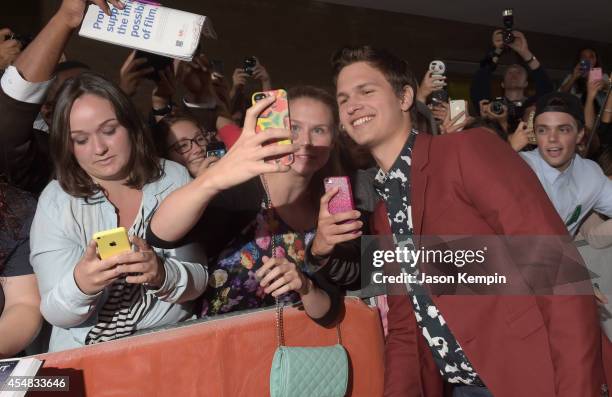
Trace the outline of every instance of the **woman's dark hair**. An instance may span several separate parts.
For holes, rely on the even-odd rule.
[[[596,59],[596,61],[595,65],[591,65],[591,67],[602,67],[602,63],[599,52],[598,51],[591,47],[582,47],[576,54],[573,65],[571,65],[572,69],[579,63],[581,59],[581,55],[583,51],[588,50],[592,51],[595,55]]]
[[[98,74],[90,72],[86,72],[66,81],[61,88],[56,100],[50,134],[50,152],[54,165],[56,178],[64,190],[72,196],[86,198],[98,192],[100,188],[79,165],[73,153],[73,143],[71,139],[70,116],[74,102],[85,94],[94,95],[110,102],[115,112],[118,122],[127,129],[131,146],[130,160],[127,167],[129,171],[126,185],[140,190],[144,185],[160,178],[162,174],[162,170],[155,149],[151,134],[140,114],[127,96],[115,84]]]
[[[153,131],[154,141],[157,151],[159,157],[167,158],[169,152],[169,148],[167,142],[169,136],[173,125],[179,122],[184,121],[193,123],[195,125],[206,135],[207,131],[203,128],[196,117],[186,112],[178,111],[161,119],[152,129]],[[208,137],[212,140],[216,139],[215,135]]]
[[[332,147],[329,160],[324,167],[323,167],[314,174],[310,182],[310,191],[313,201],[318,209],[320,198],[324,193],[324,186],[323,181],[325,177],[345,175],[340,154],[342,149],[339,137],[339,118],[337,102],[334,96],[324,89],[312,86],[297,86],[288,90],[288,100],[290,101],[305,98],[311,99],[322,103],[329,109],[332,116]]]
[[[612,176],[612,147],[608,147],[598,156],[597,161],[606,176]]]

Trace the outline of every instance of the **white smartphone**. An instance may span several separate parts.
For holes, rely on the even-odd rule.
[[[450,116],[451,120],[458,116],[461,112],[465,112],[464,113],[454,124],[459,124],[465,121],[467,116],[467,101],[463,100],[451,100],[450,103]]]

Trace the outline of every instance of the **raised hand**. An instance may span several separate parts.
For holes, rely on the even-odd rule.
[[[160,79],[153,91],[152,96],[162,98],[169,100],[175,95],[177,87],[176,77],[173,66],[171,65],[159,72]]]
[[[74,269],[74,278],[77,285],[82,292],[88,295],[95,295],[102,290],[122,275],[116,269],[118,263],[115,257],[104,260],[101,260],[96,253],[96,244],[95,240],[91,240],[87,246],[85,253]]]
[[[433,75],[431,71],[428,71],[424,76],[419,87],[417,91],[417,100],[423,103],[426,103],[426,98],[434,91],[442,88],[447,85],[445,81],[447,76],[439,75]]]
[[[129,239],[137,248],[137,252],[131,252],[118,255],[116,259],[119,264],[115,270],[123,275],[127,275],[126,282],[133,284],[142,284],[153,287],[159,288],[164,284],[166,274],[162,260],[144,240],[135,236]]]
[[[291,262],[286,258],[270,258],[263,256],[263,263],[262,267],[256,271],[256,277],[260,280],[260,286],[264,288],[265,293],[277,297],[291,291],[295,291],[301,295],[306,295],[312,290],[313,284],[311,280],[305,276],[295,263]]]
[[[507,45],[512,49],[520,55],[523,59],[527,59],[531,57],[531,53],[530,53],[527,40],[523,33],[515,30],[512,32],[514,36],[514,41]]]
[[[267,90],[271,90],[271,81],[270,76],[268,72],[264,66],[257,59],[257,63],[253,71],[253,78],[254,78],[260,81],[262,85],[262,90],[267,91]]]
[[[233,87],[234,88],[240,87],[245,85],[249,76],[250,75],[241,68],[236,68],[233,73],[232,79]]]
[[[83,0],[63,0],[57,15],[62,17],[68,26],[72,28],[76,28],[81,24],[87,8],[87,1]],[[111,15],[109,3],[120,9],[124,9],[124,4],[119,0],[91,0],[90,2],[101,8],[107,15]]]
[[[296,144],[274,144],[264,145],[267,141],[291,139],[291,131],[283,129],[270,129],[257,135],[255,131],[258,116],[277,99],[273,95],[259,101],[247,111],[243,130],[239,138],[225,156],[202,172],[198,178],[208,181],[213,190],[217,192],[230,188],[265,173],[278,172],[287,172],[291,167],[280,163],[271,163],[265,162],[266,158],[280,156],[296,152],[300,146]]]
[[[606,85],[604,80],[592,80],[587,82],[587,99],[588,101],[592,101],[597,96],[598,92],[604,89],[605,85]]]
[[[466,111],[462,111],[451,119],[451,115],[448,103],[445,102],[440,105],[444,108],[445,117],[444,117],[440,126],[440,130],[441,134],[451,133],[460,131],[464,129],[466,125],[472,122],[473,118],[466,114]],[[465,116],[465,120],[461,122],[457,122],[464,116]]]
[[[528,129],[528,124],[522,121],[521,121],[517,127],[514,133],[509,135],[508,140],[514,150],[518,152],[528,145],[530,142],[529,136],[533,133],[533,130]]]
[[[136,93],[138,87],[145,76],[155,71],[153,67],[143,67],[147,62],[147,58],[135,58],[136,51],[134,49],[125,60],[120,70],[120,87],[124,92],[127,95],[131,97]]]
[[[5,37],[12,34],[11,29],[5,28],[0,30],[0,70],[4,69],[13,63],[19,54],[21,50],[21,44],[16,40],[8,39],[10,40],[5,40]]]

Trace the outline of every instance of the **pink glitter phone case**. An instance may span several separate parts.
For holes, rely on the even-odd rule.
[[[337,186],[339,187],[339,192],[329,201],[328,210],[331,215],[343,212],[351,211],[355,209],[351,187],[349,178],[345,176],[340,177],[329,177],[324,179],[324,186],[326,192]]]

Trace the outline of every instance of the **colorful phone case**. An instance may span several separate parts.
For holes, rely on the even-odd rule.
[[[344,176],[340,177],[329,177],[324,179],[324,186],[326,192],[337,186],[339,189],[338,193],[328,202],[328,210],[332,215],[343,212],[351,211],[355,209],[352,192],[350,181],[348,177]]]
[[[101,259],[106,259],[127,251],[131,251],[131,245],[129,241],[126,229],[123,226],[118,228],[112,229],[95,233],[93,236],[96,242],[98,249],[98,253]]]
[[[291,128],[290,122],[288,100],[286,91],[282,89],[253,93],[252,102],[255,105],[257,96],[263,94],[267,96],[272,95],[276,96],[276,101],[269,107],[262,112],[258,118],[256,126],[256,134],[273,128],[285,129],[290,130]],[[291,165],[294,160],[293,154],[267,160],[270,162],[279,162],[285,165]],[[282,140],[277,142],[277,144],[292,144],[292,140]]]

